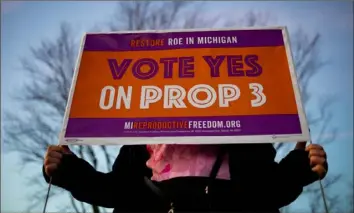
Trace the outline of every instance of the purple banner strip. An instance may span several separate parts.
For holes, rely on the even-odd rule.
[[[211,117],[155,118],[71,118],[69,119],[65,137],[152,137],[170,137],[193,136],[239,136],[291,134],[301,134],[301,127],[298,115],[294,114],[288,115],[265,115],[243,116]]]
[[[84,46],[84,51],[124,51],[159,50],[194,48],[217,48],[240,47],[255,47],[278,46],[284,45],[284,43],[281,29],[271,29],[267,30],[237,30],[221,31],[177,32],[155,33],[139,33],[113,34],[87,34]],[[169,39],[175,39],[173,44],[169,44]],[[154,46],[152,46],[151,40],[155,41]],[[149,46],[145,43],[150,42]],[[144,41],[145,45],[141,42]]]

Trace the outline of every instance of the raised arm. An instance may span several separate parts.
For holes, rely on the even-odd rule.
[[[319,179],[318,175],[314,170],[314,165],[311,165],[310,154],[306,149],[296,149],[292,151],[278,163],[275,161],[276,151],[272,144],[242,144],[238,145],[231,145],[229,149],[232,154],[229,157],[231,175],[237,184],[236,190],[242,191],[242,199],[246,201],[251,200],[253,202],[243,204],[250,208],[255,208],[260,207],[270,209],[278,209],[287,205],[295,201],[302,192],[304,187]],[[254,206],[255,202],[259,206]]]
[[[139,188],[140,182],[142,183],[143,178],[137,169],[134,170],[131,165],[129,154],[126,147],[123,146],[113,166],[113,171],[108,173],[103,173],[95,170],[89,163],[73,154],[68,152],[64,154],[63,150],[52,147],[48,149],[47,155],[43,169],[43,174],[46,181],[49,182],[49,175],[52,175],[52,184],[65,189],[70,192],[75,199],[91,204],[108,208],[113,208],[118,205],[122,208],[133,200],[134,195],[138,192],[142,190],[142,187]],[[57,165],[57,169],[53,161],[58,162],[52,158],[54,154],[60,162]],[[55,153],[62,153],[61,157]],[[54,170],[50,170],[51,166],[55,168]]]
[[[276,199],[277,201],[277,206],[282,207],[288,205],[295,200],[302,192],[304,187],[320,179],[324,178],[327,172],[328,168],[328,164],[326,160],[326,155],[322,147],[318,145],[312,145],[305,147],[306,143],[301,142],[284,158],[279,162],[276,167],[275,178],[276,183],[274,185],[275,192],[279,195]]]

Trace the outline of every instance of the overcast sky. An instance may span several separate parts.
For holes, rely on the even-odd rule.
[[[338,97],[338,101],[331,109],[334,115],[330,124],[339,129],[337,140],[327,147],[330,172],[341,172],[346,180],[353,180],[353,33],[353,7],[351,2],[340,1],[284,2],[231,2],[209,2],[204,11],[206,15],[218,13],[223,14],[224,18],[234,19],[239,18],[246,12],[252,10],[270,12],[279,25],[287,25],[291,33],[300,27],[311,35],[318,31],[322,36],[320,57],[331,62],[312,80],[310,88],[315,96],[328,93],[334,94]],[[83,32],[90,29],[94,26],[102,26],[111,16],[115,8],[115,2],[72,2],[68,1],[56,2],[2,2],[1,19],[1,111],[16,109],[10,95],[21,91],[21,85],[25,80],[18,65],[19,58],[29,53],[29,46],[37,46],[42,39],[55,38],[59,31],[59,26],[62,21],[66,21],[72,24],[77,31],[78,39]],[[35,169],[41,169],[37,167],[28,168],[20,171],[18,165],[19,161],[17,153],[7,154],[1,152],[1,212],[12,212],[25,210],[29,203],[27,196],[31,188],[25,184],[25,176]],[[50,200],[48,211],[58,211],[58,206],[67,201],[63,199]],[[306,201],[296,201],[293,206],[300,209]],[[338,190],[348,191],[347,187],[343,184],[338,186]],[[308,105],[308,109],[316,109],[317,105]],[[313,135],[319,134],[316,129],[311,131]],[[38,206],[37,211],[41,211],[42,206]]]

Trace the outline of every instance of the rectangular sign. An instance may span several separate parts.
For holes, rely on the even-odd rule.
[[[89,33],[84,36],[65,115],[60,144],[200,144],[280,142],[309,140],[309,132],[305,114],[303,109],[290,49],[287,30],[285,27],[261,28],[192,30],[174,31],[147,31],[100,33]]]

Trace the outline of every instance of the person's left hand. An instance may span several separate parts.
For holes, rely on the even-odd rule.
[[[327,162],[327,156],[325,151],[321,145],[317,144],[311,144],[307,146],[306,147],[306,142],[298,142],[296,145],[295,149],[301,149],[306,151],[309,152],[310,165],[313,171],[318,175],[320,179],[322,179],[326,176],[327,172],[327,167],[328,169]]]

